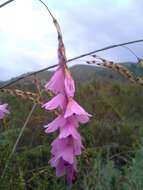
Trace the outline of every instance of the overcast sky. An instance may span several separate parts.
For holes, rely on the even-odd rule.
[[[64,35],[64,39],[67,51],[67,57],[71,58],[77,55],[100,48],[105,46],[137,39],[143,38],[143,0],[80,0],[76,1],[72,0],[45,0],[51,10],[60,23]],[[41,68],[52,65],[57,63],[57,35],[48,12],[42,4],[37,0],[15,0],[15,1],[0,9],[0,80],[5,80],[23,73],[40,69]],[[98,54],[106,58],[117,62],[126,61],[136,61],[134,56],[124,48],[119,48],[100,53]],[[143,56],[143,43],[128,46],[139,56]],[[0,0],[0,4],[1,4],[7,0]],[[83,63],[78,61],[72,64]]]

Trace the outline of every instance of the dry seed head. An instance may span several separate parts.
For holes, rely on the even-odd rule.
[[[30,92],[28,91],[24,91],[16,89],[16,90],[7,89],[4,89],[0,90],[0,91],[8,94],[9,94],[13,96],[17,96],[23,98],[24,99],[33,100],[31,101],[36,102],[41,105],[43,104],[39,99],[37,94],[35,93]]]

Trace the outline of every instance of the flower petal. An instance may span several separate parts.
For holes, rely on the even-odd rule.
[[[1,105],[0,106],[0,119],[3,119],[5,115],[5,114],[9,114],[10,113],[8,109],[7,110],[8,104],[3,104]]]
[[[70,97],[74,97],[75,91],[75,84],[73,79],[69,71],[66,69],[65,72],[66,73],[65,76],[65,82],[64,80],[65,86],[65,91],[67,96]]]
[[[48,124],[49,125],[44,126],[44,128],[48,128],[44,131],[47,133],[50,133],[55,131],[60,127],[64,125],[65,125],[66,120],[65,119],[62,115],[59,115],[55,120]]]
[[[58,138],[54,140],[52,144],[52,149],[51,151],[52,155],[56,156],[58,158],[62,157],[63,159],[64,160],[71,164],[73,163],[74,159],[74,155],[72,143],[71,138],[60,139]]]
[[[62,109],[64,109],[66,105],[66,99],[65,95],[64,95],[60,93],[60,94],[57,95],[48,102],[43,105],[42,107],[45,107],[46,110],[53,110],[59,107]]]
[[[66,125],[60,128],[60,133],[59,137],[60,139],[65,138],[71,135],[72,137],[76,139],[80,138],[80,135],[77,130],[76,127],[69,123],[66,124]]]
[[[64,72],[63,67],[59,67],[55,72],[51,79],[50,80],[45,86],[46,90],[50,90],[51,91],[55,94],[64,92]]]
[[[67,106],[64,117],[66,118],[72,116],[73,114],[80,115],[78,116],[83,115],[84,117],[84,115],[88,117],[91,117],[91,115],[84,110],[77,102],[72,99],[71,98]]]

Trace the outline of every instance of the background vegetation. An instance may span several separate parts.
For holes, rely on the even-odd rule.
[[[10,153],[18,135],[33,104],[29,101],[1,93],[0,99],[4,102],[9,102],[11,113],[0,125],[0,174],[2,174],[6,165],[7,165],[5,175],[0,180],[0,190],[64,190],[68,189],[77,190],[143,190],[143,105],[143,87],[131,83],[122,78],[115,77],[113,72],[102,70],[95,71],[92,67],[91,69],[80,66],[72,68],[75,77],[78,84],[77,89],[77,94],[76,98],[84,108],[94,115],[91,120],[87,125],[81,126],[80,130],[82,134],[85,148],[82,154],[78,159],[78,172],[76,182],[70,187],[68,186],[64,177],[60,178],[55,177],[55,173],[48,163],[50,156],[50,143],[57,134],[49,135],[45,134],[42,126],[46,123],[50,122],[54,116],[52,113],[45,112],[38,105],[28,125],[12,158],[9,160]],[[24,89],[32,89],[34,92],[34,86],[30,83],[24,82],[17,84],[16,87]],[[42,79],[51,74],[47,73],[44,73],[44,77],[40,76]],[[133,65],[133,69],[137,69]]]

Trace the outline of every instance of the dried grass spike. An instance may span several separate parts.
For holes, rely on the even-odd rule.
[[[41,105],[43,104],[39,99],[37,94],[32,92],[19,90],[18,89],[14,90],[10,89],[1,89],[0,91],[4,93],[11,94],[9,95],[15,96],[22,97],[20,98],[31,100],[34,102],[36,102]]]

